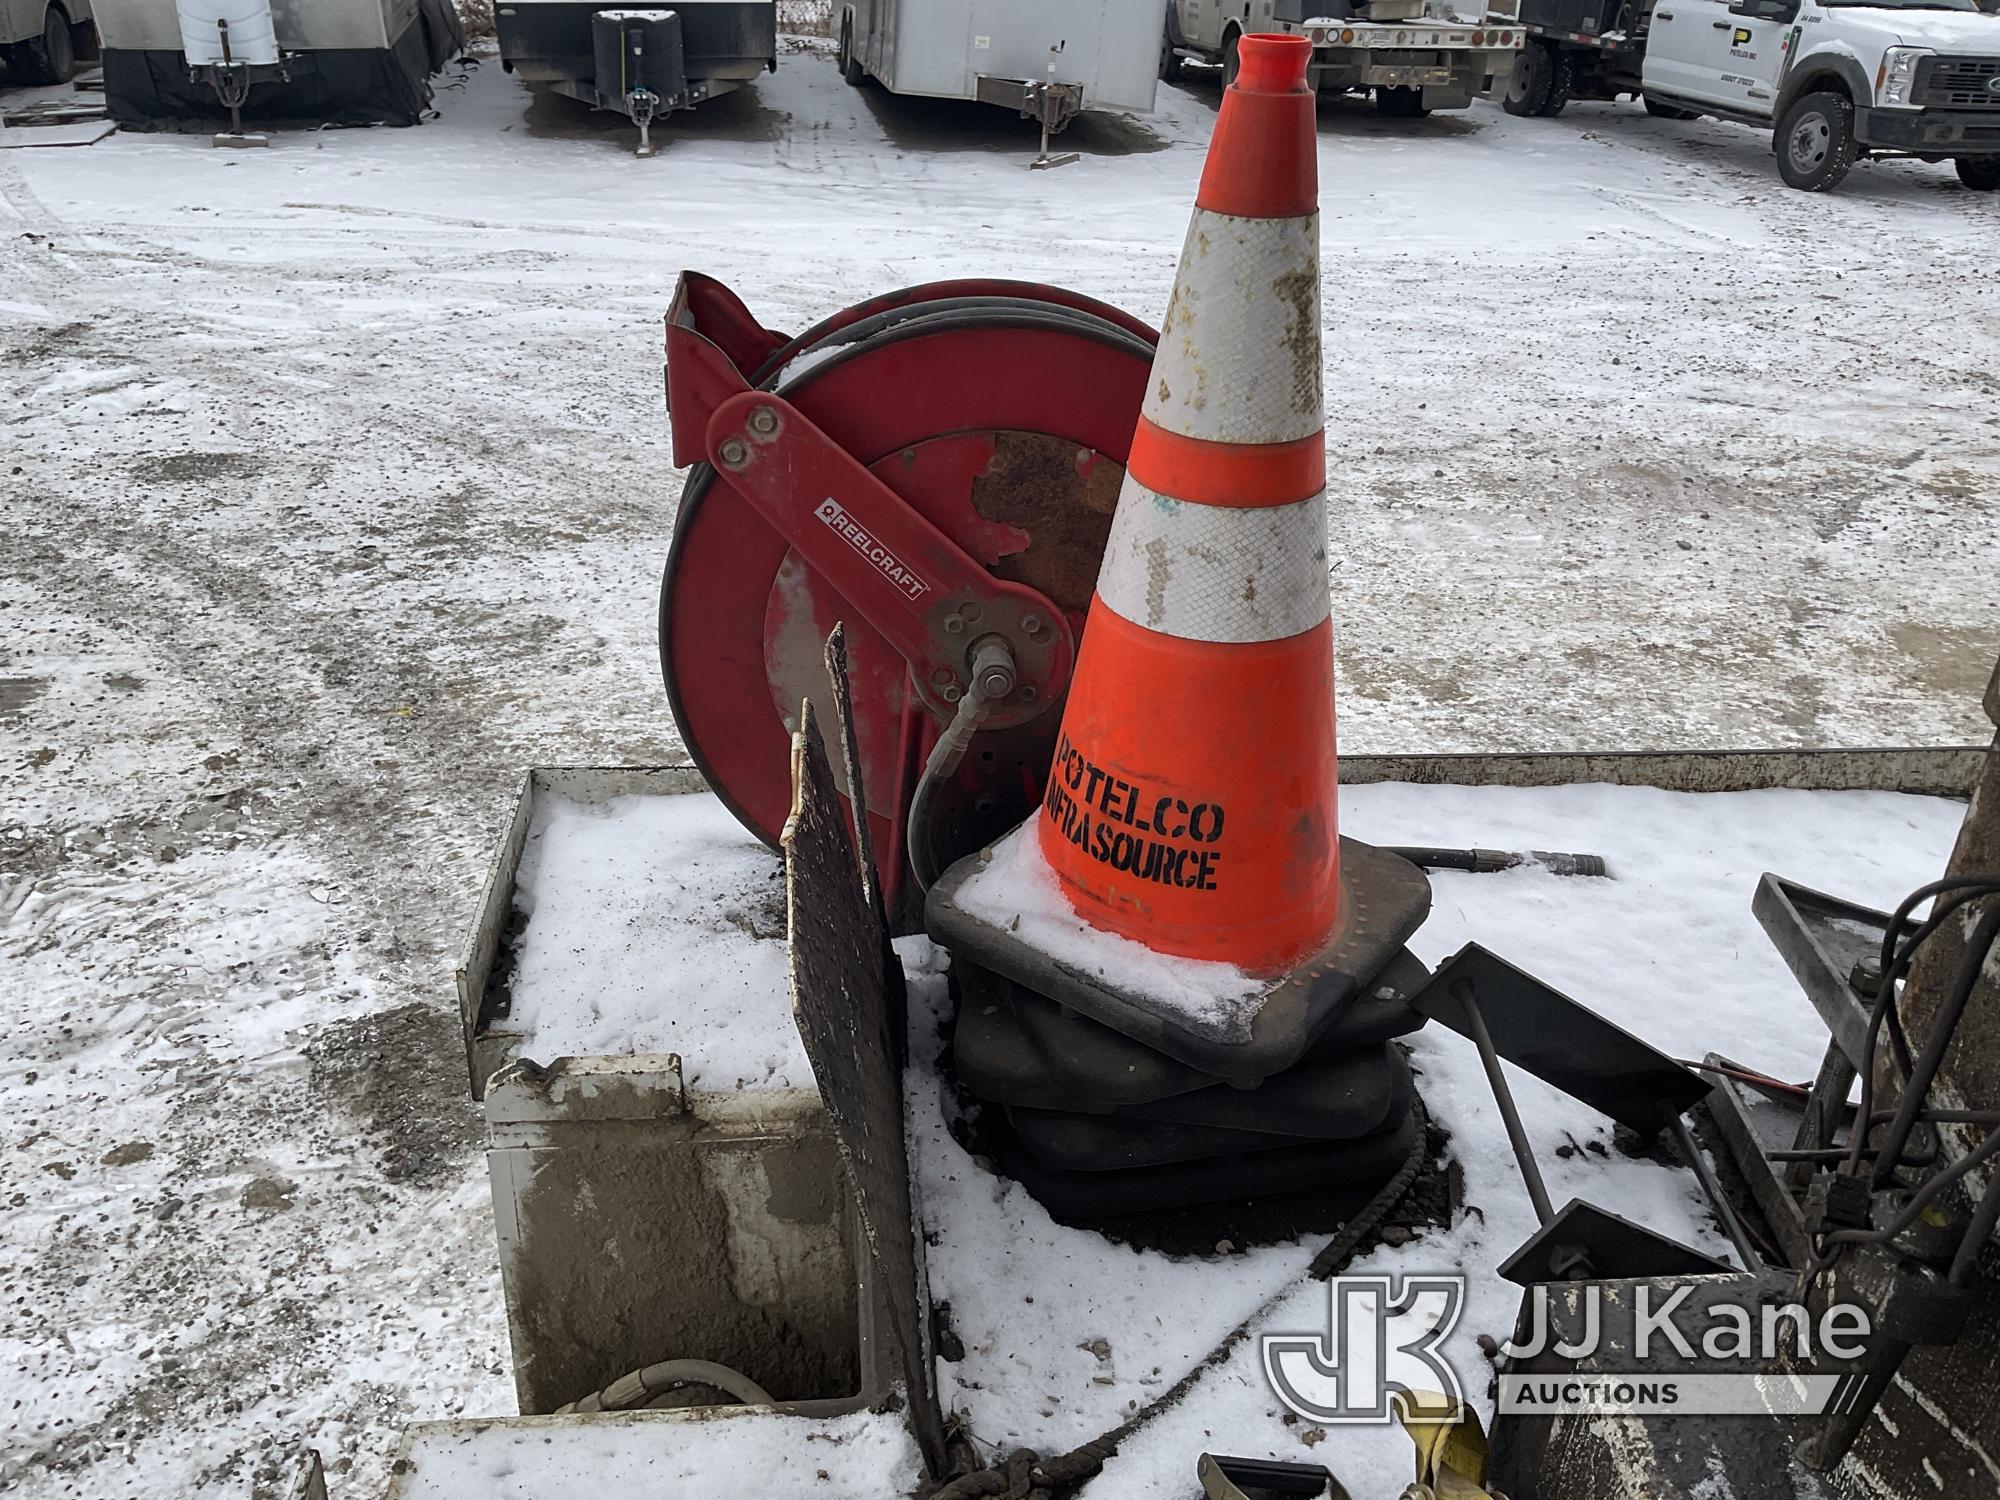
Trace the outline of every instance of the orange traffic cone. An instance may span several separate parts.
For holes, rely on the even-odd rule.
[[[1315,116],[1305,38],[1257,35],[1240,40],[1240,74],[1224,95],[1078,660],[1038,832],[1042,850],[1079,917],[1163,953],[1232,963],[1253,973],[1279,974],[1326,947],[1341,919],[1332,643],[1326,537]]]

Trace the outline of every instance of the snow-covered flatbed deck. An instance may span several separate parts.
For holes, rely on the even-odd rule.
[[[659,404],[659,321],[682,266],[720,274],[771,324],[796,329],[866,293],[967,272],[1050,279],[1156,317],[1170,282],[1216,91],[1166,87],[1153,118],[1078,125],[1079,165],[1030,175],[1030,140],[1001,114],[850,92],[811,50],[787,53],[777,74],[666,129],[659,159],[635,163],[621,124],[529,101],[490,63],[421,130],[282,135],[267,153],[212,152],[204,137],[116,137],[86,149],[0,153],[0,1027],[0,1145],[9,1163],[0,1275],[0,1481],[31,1497],[270,1492],[288,1444],[320,1445],[339,1500],[380,1494],[399,1429],[412,1420],[508,1410],[504,1329],[450,977],[504,806],[524,765],[678,759],[654,663],[654,593],[678,493]],[[1966,742],[1989,733],[1974,705],[2000,639],[1993,519],[2000,485],[1996,286],[1984,270],[2000,208],[1921,164],[1866,166],[1831,200],[1784,190],[1753,132],[1583,105],[1556,121],[1516,121],[1491,108],[1411,124],[1332,104],[1321,113],[1342,725],[1349,751]],[[1028,1320],[1062,1306],[942,1256],[936,1268],[974,1332],[958,1375],[988,1436],[1092,1431],[1104,1390],[1070,1367],[1097,1358]],[[1940,866],[1942,810],[1827,862],[1778,844],[1766,860],[1863,900],[1887,900]],[[1172,1306],[1121,1382],[1213,1341],[1183,1307],[1246,1308],[1303,1260],[1268,1251],[1231,1278],[1159,1266]],[[1602,1002],[1531,876],[1444,878],[1427,943],[1456,945],[1448,891],[1522,892],[1508,954]],[[1653,1041],[1697,1046],[1739,1023],[1697,986],[1645,1016]],[[1121,1460],[1179,1478],[1214,1408],[1194,1408]],[[1399,836],[1505,843],[1449,794],[1420,793],[1437,823]],[[933,1200],[1012,1224],[1018,1195],[963,1173]],[[1017,1231],[1061,1260],[1075,1242],[1044,1225]],[[1449,1039],[1423,1040],[1424,1066],[1449,1083]],[[1609,842],[1565,820],[1543,847]],[[1231,1400],[1262,1401],[1253,1371],[1233,1372]],[[1713,951],[1766,963],[1756,936]]]
[[[1758,876],[1770,870],[1885,909],[1941,869],[1964,810],[1953,800],[1882,792],[1687,793],[1599,784],[1534,788],[1385,783],[1347,788],[1341,804],[1347,834],[1374,843],[1584,851],[1605,856],[1612,879],[1562,878],[1533,865],[1494,875],[1433,874],[1434,910],[1410,946],[1434,965],[1469,941],[1486,945],[1670,1054],[1695,1060],[1714,1050],[1782,1078],[1812,1077],[1826,1034],[1749,907]],[[1138,1251],[1054,1223],[1024,1190],[974,1162],[953,1137],[935,1037],[949,1010],[940,951],[916,937],[898,943],[914,984],[912,1134],[924,1202],[932,1296],[947,1304],[967,1357],[942,1367],[945,1397],[999,1455],[1019,1445],[1057,1453],[1099,1434],[1167,1388],[1257,1307],[1295,1283],[1260,1331],[1302,1333],[1325,1327],[1324,1287],[1302,1280],[1318,1241],[1260,1246],[1205,1260]],[[742,973],[761,964],[764,939],[712,914],[758,910],[779,870],[775,856],[726,822],[709,794],[578,803],[549,795],[536,809],[514,905],[528,914],[516,941],[529,1054],[541,1063],[580,1041],[614,1052],[678,1052],[706,1088],[764,1087],[780,1064],[744,1068],[745,1007],[787,1048],[785,990],[745,993]],[[1473,1048],[1433,1026],[1411,1039],[1420,1088],[1433,1117],[1449,1131],[1475,1213],[1397,1250],[1378,1249],[1353,1269],[1469,1277],[1467,1312],[1445,1351],[1482,1405],[1485,1365],[1475,1339],[1508,1337],[1519,1296],[1494,1270],[1536,1227]],[[1263,1381],[1254,1340],[1114,1459],[1104,1482],[1108,1493],[1166,1495],[1190,1486],[1194,1456],[1219,1432],[1232,1453],[1328,1462],[1357,1497],[1392,1496],[1409,1477],[1409,1442],[1395,1429],[1345,1428],[1332,1439],[1287,1417]],[[1612,1122],[1535,1080],[1516,1074],[1516,1092],[1556,1203],[1578,1196],[1732,1261],[1691,1175],[1614,1150]],[[568,986],[544,990],[546,954],[586,952],[588,1005]],[[632,1440],[672,1444],[671,1429]],[[746,1427],[747,1446],[777,1440]]]

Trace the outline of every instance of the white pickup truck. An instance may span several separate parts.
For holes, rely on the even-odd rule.
[[[1516,114],[1554,114],[1568,98],[1614,98],[1621,93],[1642,94],[1649,112],[1672,119],[1707,115],[1771,130],[1780,176],[1802,191],[1827,191],[1840,183],[1854,162],[1867,154],[1953,161],[1963,184],[1981,192],[2000,188],[2000,19],[1971,0],[1522,0],[1520,19],[1531,35],[1510,84],[1504,107]]]
[[[1459,20],[1447,0],[1168,0],[1160,77],[1173,78],[1186,58],[1222,64],[1226,83],[1234,78],[1239,37],[1256,33],[1302,34],[1314,44],[1309,77],[1321,92],[1372,93],[1377,109],[1390,116],[1418,117],[1436,110],[1466,109],[1476,96],[1503,88],[1526,37],[1521,27],[1505,21]],[[1468,0],[1476,15],[1485,0]]]
[[[90,0],[0,0],[0,59],[6,63],[10,81],[22,84],[53,84],[70,82],[76,73],[78,54],[89,46],[91,17]]]

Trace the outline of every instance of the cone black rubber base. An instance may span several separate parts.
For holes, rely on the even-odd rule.
[[[1047,1167],[1017,1145],[1002,1143],[998,1149],[998,1166],[1027,1189],[1053,1216],[1067,1223],[1084,1224],[1194,1205],[1276,1195],[1313,1194],[1331,1216],[1342,1217],[1363,1207],[1405,1164],[1421,1138],[1422,1126],[1412,1110],[1391,1128],[1360,1140],[1281,1147],[1233,1156],[1113,1171],[1074,1172]]]
[[[1382,1042],[1323,1061],[1308,1060],[1248,1091],[1224,1085],[1121,1110],[1107,1118],[1143,1122],[1178,1123],[1310,1140],[1342,1140],[1364,1136],[1386,1126],[1409,1108],[1415,1084],[1401,1048]]]
[[[991,1102],[1059,1110],[1099,1112],[1152,1103],[1215,1088],[1219,1081],[975,964],[956,964],[953,973],[958,1018],[953,1039],[953,1065],[960,1080],[975,1096]],[[1429,970],[1406,949],[1400,949],[1366,988],[1328,1016],[1326,1029],[1310,1043],[1301,1066],[1334,1059],[1414,1032],[1425,1024],[1425,1017],[1406,1002],[1429,981]]]
[[[1408,1065],[1394,1048],[1383,1044],[1326,1068],[1303,1064],[1249,1092],[1222,1086],[1108,1115],[1016,1107],[1006,1110],[1017,1141],[1044,1166],[1058,1170],[1099,1171],[1163,1165],[1327,1141],[1349,1141],[1377,1134],[1409,1113],[1413,1087]]]
[[[1252,1085],[1295,1064],[1336,1014],[1363,992],[1429,913],[1430,885],[1424,871],[1388,851],[1341,838],[1341,924],[1325,948],[1276,981],[1258,999],[1246,1033],[1237,1040],[1205,1032],[1142,991],[1064,966],[1008,928],[971,915],[957,903],[957,890],[982,868],[985,852],[954,864],[931,890],[924,910],[930,936],[953,952],[955,968],[968,961],[993,971],[1199,1071],[1237,1084]]]

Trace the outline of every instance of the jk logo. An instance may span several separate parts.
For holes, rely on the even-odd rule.
[[[1412,1391],[1441,1392],[1454,1407],[1463,1400],[1460,1382],[1437,1348],[1453,1330],[1464,1308],[1463,1278],[1435,1276],[1361,1276],[1330,1280],[1327,1329],[1305,1334],[1267,1334],[1259,1340],[1266,1380],[1287,1409],[1321,1424],[1383,1424],[1394,1420],[1396,1397]]]

